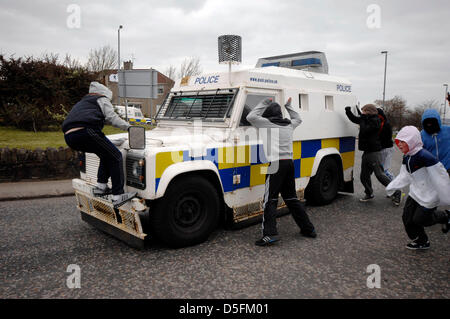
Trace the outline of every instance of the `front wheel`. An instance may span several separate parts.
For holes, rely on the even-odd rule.
[[[182,247],[194,245],[206,241],[213,230],[217,227],[219,219],[219,198],[216,190],[212,184],[202,177],[187,176],[176,180],[170,184],[163,198],[159,199],[156,203],[154,210],[150,212],[150,219],[151,227],[155,235],[166,244],[172,247]]]
[[[306,189],[306,197],[314,203],[312,204],[321,205],[325,205],[331,203],[337,195],[339,186],[339,170],[338,165],[334,159],[330,158],[324,158],[321,162],[318,170],[316,175],[310,179],[310,181]]]

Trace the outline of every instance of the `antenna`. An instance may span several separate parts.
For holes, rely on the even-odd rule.
[[[242,59],[242,47],[241,45],[242,41],[240,36],[236,35],[223,35],[218,37],[218,44],[219,64],[229,64],[229,82],[231,87],[231,64],[240,64]]]

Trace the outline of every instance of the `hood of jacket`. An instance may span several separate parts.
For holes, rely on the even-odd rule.
[[[422,124],[423,126],[423,122],[427,119],[432,118],[436,119],[440,128],[442,128],[441,119],[441,118],[437,110],[433,109],[428,109],[426,110],[425,110],[422,116]]]
[[[418,152],[423,148],[423,145],[420,133],[416,127],[412,126],[404,126],[399,132],[396,137],[396,140],[399,140],[407,143],[408,144],[409,150],[406,154],[411,156],[416,154]]]
[[[90,85],[89,89],[89,93],[91,93],[103,95],[107,97],[111,102],[112,98],[112,91],[105,86],[98,82],[91,82]]]
[[[276,102],[272,102],[266,109],[263,113],[262,117],[266,118],[271,122],[277,125],[284,126],[291,124],[291,120],[282,117],[282,115],[281,106],[277,103]]]
[[[387,119],[387,118],[384,112],[381,108],[377,108],[378,113],[383,119],[385,122]]]

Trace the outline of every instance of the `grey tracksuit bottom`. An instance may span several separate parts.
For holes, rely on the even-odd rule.
[[[385,173],[381,163],[381,156],[380,152],[364,152],[362,156],[361,169],[360,180],[364,187],[366,195],[373,195],[373,190],[371,181],[371,177],[372,173],[374,173],[379,182],[385,186],[386,186],[392,181]]]
[[[276,214],[278,199],[280,193],[289,210],[292,215],[294,220],[301,230],[302,233],[309,233],[313,231],[314,227],[310,220],[297,196],[295,186],[295,172],[293,160],[280,160],[270,164],[266,178],[264,200],[263,231],[263,236],[273,236],[278,235],[276,223]]]

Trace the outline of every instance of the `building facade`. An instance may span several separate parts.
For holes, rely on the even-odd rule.
[[[158,71],[157,75],[158,87],[158,95],[156,99],[132,98],[127,98],[128,103],[131,103],[141,105],[141,110],[145,117],[154,118],[160,105],[162,104],[165,98],[171,89],[174,85],[174,81]],[[113,105],[125,105],[125,99],[121,97],[119,102],[118,91],[117,70],[107,70],[103,72],[102,78],[102,82],[112,91],[113,95],[112,101]],[[124,70],[133,70],[133,65],[131,61],[124,61]]]

